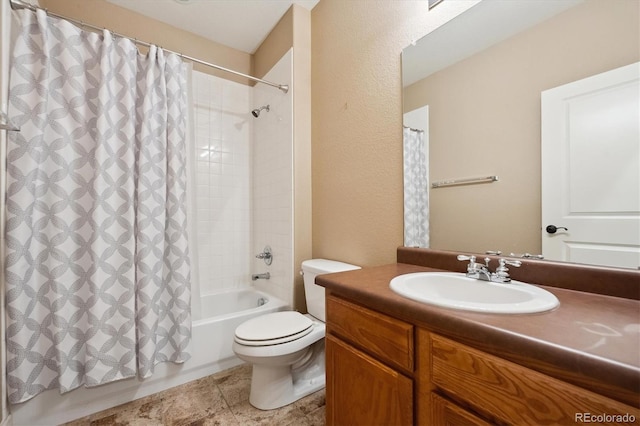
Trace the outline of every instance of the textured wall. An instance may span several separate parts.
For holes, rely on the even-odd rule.
[[[321,0],[312,12],[312,174],[313,196],[313,256],[334,259],[365,266],[395,262],[395,249],[403,243],[401,51],[414,40],[426,34],[478,1],[446,1],[428,12],[427,1],[350,0]]]

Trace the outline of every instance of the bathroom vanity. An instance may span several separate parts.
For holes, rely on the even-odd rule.
[[[390,280],[401,274],[443,270],[463,272],[465,266],[455,260],[455,253],[421,249],[399,248],[398,263],[350,272],[318,276],[316,282],[327,289],[327,326],[326,349],[327,375],[327,425],[428,424],[514,424],[639,423],[640,416],[640,272],[543,262],[529,261],[513,273],[514,279],[542,285],[560,300],[560,307],[540,314],[506,315],[470,312],[436,307],[404,298],[388,289]],[[581,285],[582,291],[571,289]]]

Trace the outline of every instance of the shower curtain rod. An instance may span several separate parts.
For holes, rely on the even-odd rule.
[[[233,74],[261,83],[277,88],[285,93],[289,91],[289,86],[275,83],[255,77],[233,70],[214,64],[177,52],[162,48],[167,52],[178,55],[184,59],[225,72]],[[40,9],[44,10],[47,15],[66,20],[71,22],[77,25],[99,31],[105,30],[105,28],[98,27],[78,20],[51,12],[47,9],[43,9],[24,2],[20,0],[9,0],[12,8],[15,9],[28,9],[34,12]],[[108,30],[110,32],[117,37],[132,40],[135,44],[147,47],[153,46],[152,44],[121,34]]]

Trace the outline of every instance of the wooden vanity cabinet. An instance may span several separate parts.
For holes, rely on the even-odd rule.
[[[329,296],[327,300],[327,333],[325,345],[327,378],[326,396],[326,425],[413,425],[413,379],[414,329],[412,325],[343,300]]]
[[[327,392],[326,417],[327,425],[413,425],[413,380],[409,378],[331,335],[326,337],[327,383]]]
[[[471,347],[379,312],[374,311],[336,296],[332,293],[327,296],[327,334],[326,341],[327,387],[326,420],[328,425],[465,425],[486,426],[491,424],[520,425],[594,423],[593,417],[588,421],[588,416],[608,415],[599,424],[620,424],[621,415],[640,419],[640,409],[600,395]]]
[[[635,408],[514,363],[424,330],[419,330],[419,350],[429,355],[420,359],[424,363],[418,370],[425,373],[417,379],[422,382],[429,381],[431,395],[444,396],[452,401],[458,401],[479,414],[476,419],[484,418],[493,423],[523,425],[556,424],[570,424],[583,423],[586,416],[608,415],[597,424],[620,424],[624,415],[640,419],[640,410]],[[432,401],[426,410],[430,412],[431,424],[442,424],[437,419],[437,412],[442,410],[436,409]]]

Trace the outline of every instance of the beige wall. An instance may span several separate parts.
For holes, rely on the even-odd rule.
[[[143,41],[155,44],[176,52],[247,74],[252,74],[252,55],[239,51],[196,35],[115,5],[103,0],[39,0],[41,7],[46,8],[53,12],[100,27],[105,27],[112,31]],[[246,79],[215,70],[209,67],[194,64],[194,69],[245,84],[250,84]]]
[[[272,30],[266,39],[261,44],[254,54],[254,72],[256,77],[263,77],[294,44],[294,36],[293,32],[294,20],[294,7],[291,7]]]
[[[405,110],[409,111],[428,104],[430,109],[430,181],[497,174],[501,179],[498,183],[444,188],[431,190],[430,201],[431,247],[453,250],[483,252],[489,249],[520,253],[541,253],[541,208],[540,95],[541,91],[635,62],[640,59],[640,35],[639,31],[640,3],[636,0],[618,0],[614,2],[592,0],[573,8],[538,26],[414,84],[405,90]]]
[[[426,1],[352,0],[321,0],[312,12],[312,118],[313,256],[339,260],[363,266],[395,262],[396,248],[403,244],[402,131],[401,66],[400,54],[403,48],[475,2],[446,1],[428,12]]]
[[[312,144],[311,122],[312,124],[311,105],[311,12],[295,4],[292,8],[294,12],[293,32],[294,44],[294,124],[294,247],[294,268],[300,268],[302,261],[312,258],[312,160],[311,154]],[[303,287],[303,279],[299,274],[294,273],[295,280],[294,297],[296,309],[306,309]]]

